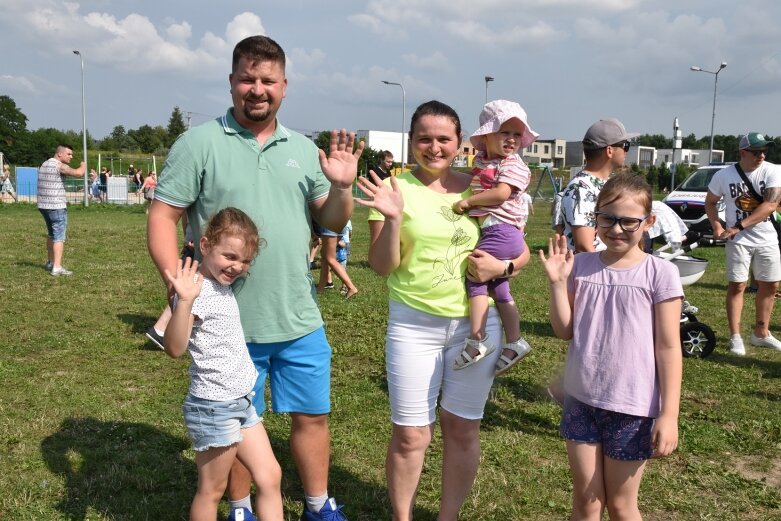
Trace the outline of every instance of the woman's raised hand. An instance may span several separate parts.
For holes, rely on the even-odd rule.
[[[370,175],[375,182],[373,182],[364,177],[358,177],[358,187],[369,199],[355,199],[356,203],[376,210],[382,214],[386,219],[396,219],[401,217],[404,205],[403,198],[396,181],[395,177],[390,177],[390,186],[380,180],[378,176],[371,170]]]
[[[574,255],[572,251],[567,248],[567,241],[565,237],[558,234],[549,239],[548,250],[548,257],[546,258],[542,250],[539,250],[539,256],[542,262],[547,275],[551,283],[565,282],[571,273],[574,262]]]

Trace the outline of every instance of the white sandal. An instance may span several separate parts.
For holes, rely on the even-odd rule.
[[[521,336],[517,341],[504,344],[504,349],[512,350],[517,355],[512,358],[510,358],[502,354],[496,364],[495,376],[498,376],[507,371],[524,357],[532,350],[530,346]]]
[[[491,344],[488,338],[478,340],[467,338],[465,342],[465,346],[461,353],[456,358],[454,362],[454,368],[457,370],[463,369],[478,362],[488,355],[494,352],[496,348]],[[467,349],[471,347],[479,352],[473,357],[469,353]]]

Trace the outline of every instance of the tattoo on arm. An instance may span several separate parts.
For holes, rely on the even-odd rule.
[[[775,187],[766,189],[763,196],[766,202],[772,202],[777,204],[781,203],[781,188]]]

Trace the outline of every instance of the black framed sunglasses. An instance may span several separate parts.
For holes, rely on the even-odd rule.
[[[633,232],[639,229],[643,221],[644,221],[650,216],[646,216],[642,218],[626,217],[618,217],[610,214],[599,212],[595,212],[596,222],[597,226],[603,228],[612,228],[617,222],[621,229],[626,232]]]
[[[631,146],[631,145],[629,141],[625,141],[615,144],[609,146],[617,148],[621,148],[626,152],[628,152]]]
[[[743,149],[748,152],[749,152],[758,158],[759,156],[763,154],[767,157],[768,149],[766,148],[764,149]]]

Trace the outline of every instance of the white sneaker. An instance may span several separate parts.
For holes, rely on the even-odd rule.
[[[744,343],[740,335],[736,334],[731,337],[729,341],[730,351],[733,355],[740,356],[745,356],[746,353]],[[752,344],[753,342],[753,333],[752,335]]]
[[[64,268],[65,267],[59,266],[61,267],[52,268],[51,273],[51,275],[56,277],[59,276],[70,276],[74,273],[73,272]]]
[[[752,332],[750,340],[751,344],[756,346],[765,347],[781,351],[781,342],[770,334],[766,337],[762,338],[758,337]]]

